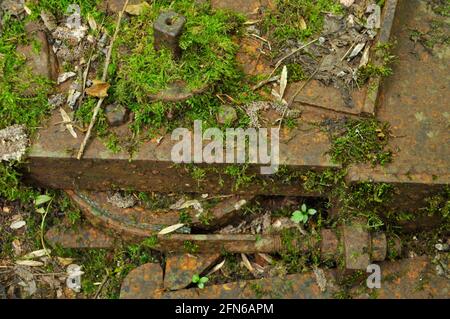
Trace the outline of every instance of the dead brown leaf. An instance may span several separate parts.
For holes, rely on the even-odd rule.
[[[303,17],[300,17],[299,22],[299,27],[301,30],[305,30],[307,27],[306,21],[305,21]]]
[[[150,5],[146,2],[144,0],[144,2],[137,4],[130,4],[126,6],[125,12],[131,15],[141,15],[144,11],[146,9],[150,8]]]
[[[93,80],[93,85],[85,90],[86,94],[90,96],[101,98],[104,98],[108,96],[107,92],[110,86],[110,84],[109,83],[98,80]]]

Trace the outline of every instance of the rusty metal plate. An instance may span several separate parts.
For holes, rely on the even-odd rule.
[[[171,159],[171,150],[177,141],[172,141],[169,134],[159,143],[150,141],[142,144],[136,154],[132,158],[127,152],[111,153],[98,138],[92,138],[81,161],[76,159],[76,153],[83,138],[80,133],[79,139],[75,139],[66,131],[62,131],[57,124],[61,121],[59,112],[54,112],[44,128],[39,131],[31,147],[28,157],[28,165],[24,173],[28,181],[47,187],[72,190],[77,189],[103,191],[120,188],[141,191],[170,192],[188,192],[218,194],[268,194],[316,196],[320,194],[305,191],[300,180],[290,185],[272,179],[271,175],[260,175],[259,165],[249,165],[248,174],[256,174],[256,180],[245,189],[233,187],[235,181],[234,177],[223,173],[228,164],[212,164],[199,166],[218,169],[219,173],[209,171],[200,183],[193,178],[187,168],[181,165],[175,166]],[[337,168],[341,166],[332,163],[328,154],[329,144],[328,135],[317,127],[312,126],[306,131],[280,132],[280,165],[285,165],[293,170],[304,172],[311,170],[320,171],[327,168]],[[224,183],[217,183],[221,178]]]
[[[419,43],[414,43],[410,38],[412,30],[426,30],[430,28],[429,22],[434,19],[443,20],[429,9],[424,1],[412,0],[399,0],[399,5],[393,27],[396,43],[393,54],[399,57],[393,68],[393,75],[385,79],[381,87],[377,108],[377,118],[390,123],[392,137],[388,146],[394,153],[393,162],[383,167],[374,168],[368,165],[355,165],[349,170],[348,181],[352,183],[363,181],[383,182],[396,184],[399,188],[399,195],[403,198],[394,202],[402,209],[422,207],[422,199],[450,184],[450,148],[449,119],[450,82],[449,73],[450,57],[448,53],[448,46],[437,47],[432,51],[427,50]]]
[[[380,264],[382,277],[380,289],[370,289],[365,286],[356,287],[352,289],[351,294],[354,298],[403,299],[431,299],[433,298],[446,299],[450,298],[450,279],[436,275],[433,265],[427,257],[415,257],[417,258],[406,259],[396,262],[386,262]]]
[[[289,275],[283,278],[267,278],[263,279],[229,283],[222,285],[207,286],[205,289],[186,289],[170,292],[166,292],[160,288],[162,285],[162,270],[158,264],[146,264],[134,270],[126,277],[120,293],[120,298],[125,299],[129,298],[140,299],[195,299],[199,298],[206,299],[233,299],[240,298],[244,299],[253,298],[315,299],[322,298],[331,298],[335,291],[333,271],[324,271],[326,279],[329,283],[326,290],[322,292],[316,281],[314,274],[310,273]],[[146,278],[152,278],[147,285]]]
[[[163,270],[159,264],[155,263],[148,263],[132,270],[125,278],[122,283],[120,295],[120,299],[137,299],[154,298],[163,291]]]
[[[328,299],[335,298],[342,288],[337,285],[338,272],[331,270],[324,270],[325,287],[320,288],[313,272],[288,275],[284,277],[278,277],[227,283],[220,285],[207,286],[203,289],[194,288],[168,292],[162,289],[163,280],[161,276],[163,272],[159,264],[145,264],[132,271],[125,279],[121,291],[120,298],[153,299],[236,299],[274,298],[295,299]],[[370,298],[391,299],[399,299],[414,298],[419,299],[442,298],[448,299],[450,295],[450,280],[444,277],[440,277],[435,274],[430,261],[426,256],[397,261],[381,263],[381,288],[368,289],[365,280],[359,285],[355,285],[349,292],[351,298],[360,299]]]
[[[380,120],[390,122],[392,135],[389,146],[394,152],[394,161],[384,167],[375,169],[369,166],[362,165],[353,167],[349,173],[349,181],[354,182],[371,180],[377,182],[404,184],[415,189],[411,192],[411,196],[421,188],[426,189],[426,185],[440,188],[450,183],[450,136],[448,111],[449,113],[448,101],[450,100],[449,73],[450,57],[448,53],[448,46],[438,47],[432,52],[428,51],[419,43],[414,43],[410,38],[412,30],[424,30],[429,29],[430,20],[443,18],[437,16],[429,9],[424,1],[413,0],[409,1],[399,0],[399,5],[393,27],[396,44],[393,52],[398,58],[393,67],[393,75],[385,79],[381,88],[377,109],[377,116]]]

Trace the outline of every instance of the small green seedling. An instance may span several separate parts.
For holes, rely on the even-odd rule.
[[[197,274],[195,274],[194,276],[193,274],[192,281],[193,283],[197,284],[198,288],[203,289],[206,282],[208,282],[209,279],[206,277],[201,277]]]
[[[291,219],[293,221],[296,223],[300,223],[301,221],[304,225],[308,221],[309,217],[317,213],[317,212],[315,209],[311,208],[308,209],[306,205],[307,204],[303,204],[300,209],[293,212]]]
[[[37,212],[42,215],[41,223],[40,228],[40,235],[42,247],[46,252],[48,256],[49,254],[47,249],[46,249],[44,237],[45,229],[45,220],[50,208],[50,206],[52,202],[52,197],[51,197],[47,195],[40,195],[35,198],[35,199],[34,203],[36,212]],[[43,208],[44,204],[47,204],[46,208]]]

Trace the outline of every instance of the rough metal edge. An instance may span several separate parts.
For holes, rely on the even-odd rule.
[[[387,0],[383,11],[382,22],[382,26],[377,40],[375,46],[380,43],[384,43],[388,42],[390,38],[392,33],[392,29],[394,21],[397,8],[398,0]],[[382,78],[376,77],[369,80],[367,92],[365,102],[361,111],[362,115],[370,116],[374,116],[376,113],[376,106],[378,101],[380,88],[382,83]]]

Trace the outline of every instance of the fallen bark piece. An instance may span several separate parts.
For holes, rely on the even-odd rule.
[[[166,258],[166,264],[164,280],[164,288],[171,290],[178,290],[187,287],[192,281],[193,275],[200,274],[211,265],[218,260],[221,254],[217,253],[215,254],[202,254],[198,255],[186,254],[178,254],[172,255]]]
[[[25,153],[28,143],[28,138],[25,131],[25,127],[22,125],[14,125],[1,130],[0,131],[0,161],[20,161]]]

